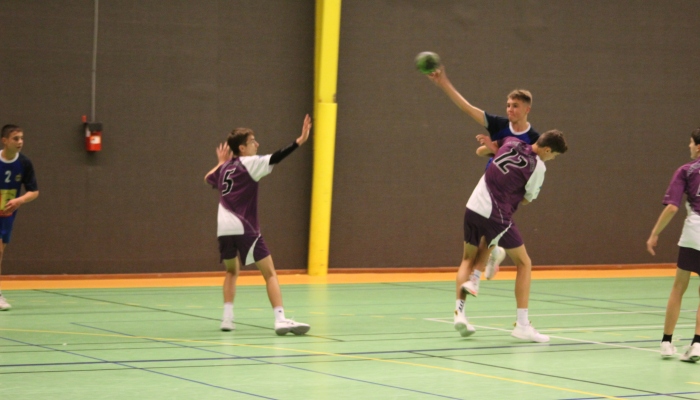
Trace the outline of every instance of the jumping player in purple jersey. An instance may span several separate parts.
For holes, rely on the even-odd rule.
[[[273,167],[298,147],[307,141],[312,124],[309,115],[305,115],[301,135],[290,145],[272,154],[261,156],[257,156],[258,144],[252,130],[245,128],[237,128],[230,133],[226,144],[220,144],[216,150],[219,164],[206,174],[205,181],[220,191],[220,200],[218,210],[218,226],[217,233],[221,258],[226,268],[226,274],[223,286],[224,308],[221,330],[228,331],[235,330],[233,306],[237,278],[239,274],[240,264],[247,265],[254,263],[261,272],[266,282],[268,298],[273,308],[275,319],[275,332],[279,335],[284,335],[290,332],[297,335],[307,333],[311,326],[285,318],[281,292],[271,255],[265,244],[259,228],[257,212],[258,183],[260,179],[272,172]]]
[[[469,103],[454,87],[447,76],[443,65],[435,71],[427,75],[429,79],[442,89],[453,102],[480,125],[486,128],[489,133],[490,140],[495,142],[508,137],[515,137],[528,144],[534,144],[539,137],[539,133],[533,129],[528,121],[528,117],[532,104],[532,95],[529,91],[522,89],[517,89],[508,94],[506,108],[507,118],[489,114]],[[496,246],[492,251],[491,255],[487,261],[486,278],[491,280],[498,271],[500,265],[506,254],[502,247]],[[495,154],[495,150],[491,153],[481,154],[490,158],[487,167],[491,162],[491,157]]]
[[[689,284],[690,277],[693,272],[700,275],[700,127],[691,133],[689,148],[692,161],[682,166],[676,170],[666,192],[663,203],[666,207],[661,213],[646,243],[648,252],[652,255],[656,255],[654,249],[657,245],[659,235],[672,219],[681,206],[683,195],[687,195],[685,206],[687,215],[678,245],[680,246],[674,283],[667,304],[663,335],[661,343],[661,358],[669,358],[675,356],[676,350],[672,343],[672,336],[679,317],[683,296]],[[694,363],[700,360],[700,305],[696,315],[695,336],[680,360]]]
[[[551,130],[540,136],[535,144],[529,145],[515,138],[508,137],[498,142],[499,147],[492,162],[480,180],[469,199],[466,207],[464,219],[464,247],[462,261],[456,277],[456,307],[453,327],[463,336],[468,336],[474,333],[475,329],[468,321],[464,311],[466,294],[477,295],[480,278],[492,248],[497,245],[501,245],[517,267],[515,294],[517,306],[517,317],[515,327],[511,335],[519,339],[538,342],[549,342],[549,337],[538,332],[531,324],[528,317],[528,309],[532,263],[528,255],[520,234],[512,218],[519,204],[527,204],[537,198],[544,179],[545,169],[544,163],[567,151],[567,146],[562,133],[556,130]]]
[[[4,148],[0,152],[0,261],[1,263],[4,250],[9,243],[17,210],[20,206],[36,199],[39,194],[33,166],[30,160],[20,152],[23,146],[23,129],[15,125],[6,125],[2,127],[0,137]],[[0,292],[0,311],[9,310],[11,306]],[[24,186],[26,193],[21,195],[22,186]]]

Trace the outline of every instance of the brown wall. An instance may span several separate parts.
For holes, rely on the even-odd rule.
[[[26,144],[24,153],[32,159],[37,170],[41,197],[20,210],[3,268],[3,274],[143,272],[218,270],[216,231],[216,193],[202,182],[204,174],[216,164],[215,148],[236,125],[254,128],[263,153],[270,153],[294,140],[301,130],[304,114],[312,111],[314,6],[311,2],[267,1],[100,1],[96,117],[105,127],[103,152],[88,155],[82,148],[80,115],[89,114],[93,26],[93,0],[67,1],[0,2],[0,121],[17,123],[25,128]],[[279,268],[301,268],[307,254],[311,146],[300,148],[261,184],[261,225]]]
[[[401,267],[457,265],[461,257],[463,207],[484,169],[485,160],[475,157],[475,135],[486,131],[453,105],[443,93],[411,67],[415,54],[427,50],[439,53],[456,88],[476,106],[493,113],[505,114],[506,93],[521,86],[532,91],[534,99],[530,120],[540,132],[556,127],[566,132],[571,151],[548,165],[547,176],[539,200],[519,210],[515,217],[535,265],[673,262],[683,216],[679,216],[663,235],[656,259],[645,254],[645,241],[661,209],[662,197],[674,169],[689,160],[687,146],[691,129],[700,126],[695,98],[700,91],[700,36],[698,32],[699,1],[478,1],[362,1],[343,2],[338,98],[339,102],[337,152],[330,266],[335,267]]]
[[[534,92],[531,121],[539,132],[558,127],[567,134],[571,151],[550,164],[540,199],[517,212],[516,219],[535,265],[673,262],[682,219],[679,215],[662,237],[659,255],[654,259],[644,254],[644,242],[661,208],[661,200],[672,171],[687,160],[688,133],[700,124],[693,102],[700,88],[700,37],[697,33],[700,3],[693,1],[476,1],[353,0],[343,2],[338,93],[339,110],[330,261],[331,268],[440,266],[457,265],[461,253],[463,208],[486,163],[474,155],[476,134],[484,131],[413,68],[413,56],[427,49],[441,54],[454,85],[475,105],[495,114],[505,112],[505,94],[519,86]],[[97,119],[105,124],[104,151],[90,156],[83,150],[79,116],[89,113],[93,0],[0,1],[0,123],[16,123],[25,127],[25,150],[37,168],[41,197],[20,210],[12,240],[4,259],[2,274],[30,274],[201,271],[217,269],[215,193],[204,185],[201,177],[216,163],[214,148],[234,126],[255,128],[263,153],[272,152],[297,137],[304,113],[312,110],[314,2],[281,0],[159,1],[113,0],[100,2],[97,93]],[[261,227],[279,269],[304,268],[307,254],[312,142],[284,161],[260,186]]]

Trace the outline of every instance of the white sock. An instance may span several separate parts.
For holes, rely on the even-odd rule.
[[[462,315],[464,314],[464,310],[465,300],[458,299],[457,301],[456,299],[456,309],[458,313],[458,314]]]
[[[224,303],[224,309],[223,318],[225,319],[229,319],[233,320],[234,314],[233,303]]]
[[[525,326],[529,325],[528,309],[526,308],[523,309],[519,308],[517,310],[517,323]]]
[[[286,319],[285,317],[284,308],[282,307],[274,307],[273,309],[276,321],[281,321]]]
[[[479,283],[479,282],[481,278],[481,271],[475,269],[472,275],[472,279],[476,282],[474,283]]]

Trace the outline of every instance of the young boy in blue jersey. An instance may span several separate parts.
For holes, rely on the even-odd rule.
[[[23,145],[23,129],[15,125],[6,125],[2,127],[0,136],[3,146],[0,152],[0,237],[2,241],[0,245],[0,266],[5,248],[10,241],[14,219],[18,208],[25,203],[35,200],[39,194],[33,166],[30,160],[20,152]],[[5,299],[0,291],[0,311],[10,310],[11,306]],[[20,196],[22,184],[27,192]]]
[[[478,154],[490,157],[487,167],[497,150],[494,142],[510,137],[515,137],[530,145],[535,144],[540,135],[532,127],[527,118],[532,106],[532,96],[529,91],[522,89],[513,90],[507,97],[507,118],[490,114],[470,104],[454,87],[447,76],[444,66],[440,66],[437,70],[426,76],[437,86],[442,89],[453,102],[480,125],[487,129],[489,135],[477,135],[477,140],[491,151],[486,154]],[[492,250],[487,262],[485,273],[486,279],[492,279],[498,271],[499,266],[506,254],[503,248],[495,246]]]

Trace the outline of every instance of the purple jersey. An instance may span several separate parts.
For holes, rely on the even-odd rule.
[[[681,206],[683,195],[686,194],[686,201],[687,217],[685,221],[681,237],[678,244],[680,246],[700,250],[700,159],[696,159],[682,166],[676,170],[666,192],[663,203],[665,205],[673,205],[677,207]]]
[[[250,234],[259,235],[260,231],[257,213],[258,187],[258,181],[272,171],[273,167],[270,163],[271,154],[264,156],[254,156],[236,157],[224,163],[213,173],[207,177],[207,182],[220,191],[220,199],[219,203],[217,236],[224,236]]]
[[[510,223],[513,214],[517,209],[519,203],[524,199],[531,201],[537,198],[544,179],[546,169],[544,163],[533,150],[531,146],[513,137],[508,137],[499,142],[500,147],[469,199],[466,207],[486,218],[502,223]]]
[[[696,159],[684,165],[677,169],[672,178],[665,195],[663,205],[672,204],[680,208],[683,196],[685,193],[690,207],[695,213],[700,214],[700,198],[699,194],[700,184],[700,159]]]

